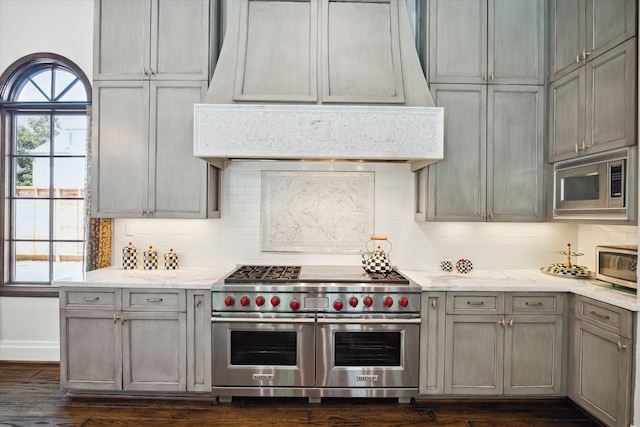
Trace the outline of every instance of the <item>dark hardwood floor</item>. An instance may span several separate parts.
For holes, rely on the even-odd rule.
[[[210,399],[166,399],[69,396],[60,391],[59,384],[59,365],[55,363],[0,362],[0,426],[40,426],[45,425],[68,426],[200,426],[205,425],[228,426],[339,426],[343,427],[370,426],[374,427],[389,426],[480,427],[596,427],[600,425],[579,409],[569,399],[507,400],[447,400],[427,399],[408,404],[398,404],[396,400],[380,399],[323,399],[321,404],[311,404],[305,399],[235,398],[232,403],[218,403]]]

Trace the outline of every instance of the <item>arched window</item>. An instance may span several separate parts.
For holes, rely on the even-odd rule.
[[[54,280],[83,271],[85,232],[85,204],[89,123],[88,118],[91,102],[91,87],[84,73],[71,61],[58,55],[44,53],[30,55],[15,62],[0,76],[0,112],[3,116],[2,127],[3,146],[5,153],[4,223],[4,285],[26,288],[48,286]]]

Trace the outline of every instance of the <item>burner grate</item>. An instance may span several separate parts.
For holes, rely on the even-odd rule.
[[[395,270],[390,271],[392,272],[382,273],[369,273],[369,278],[370,276],[372,282],[379,283],[402,284],[409,284],[409,279],[408,279],[400,273]]]
[[[262,283],[279,283],[294,282],[299,280],[301,266],[241,266],[225,279],[225,283],[245,283],[256,282],[258,281]]]

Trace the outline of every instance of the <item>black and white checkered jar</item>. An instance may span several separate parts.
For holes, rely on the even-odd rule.
[[[473,266],[472,262],[468,259],[463,258],[459,260],[458,260],[456,264],[456,268],[459,273],[468,273],[472,271],[473,270]]]
[[[173,249],[170,249],[169,252],[165,253],[164,256],[164,266],[165,270],[173,270],[178,269],[179,263],[179,259],[178,254],[173,251]]]
[[[152,270],[158,268],[158,252],[151,247],[153,246],[149,246],[149,249],[143,252],[143,270]]]
[[[138,251],[137,249],[130,241],[129,244],[123,248],[122,263],[123,267],[125,270],[137,268]]]

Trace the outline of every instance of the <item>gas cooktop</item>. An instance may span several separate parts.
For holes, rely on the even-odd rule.
[[[301,283],[365,283],[370,284],[374,283],[395,284],[409,284],[410,280],[396,270],[386,273],[368,273],[362,267],[354,266],[276,266],[254,265],[242,265],[224,279],[224,284],[231,284],[238,283],[242,284],[251,283],[261,284],[272,283],[290,284]]]

